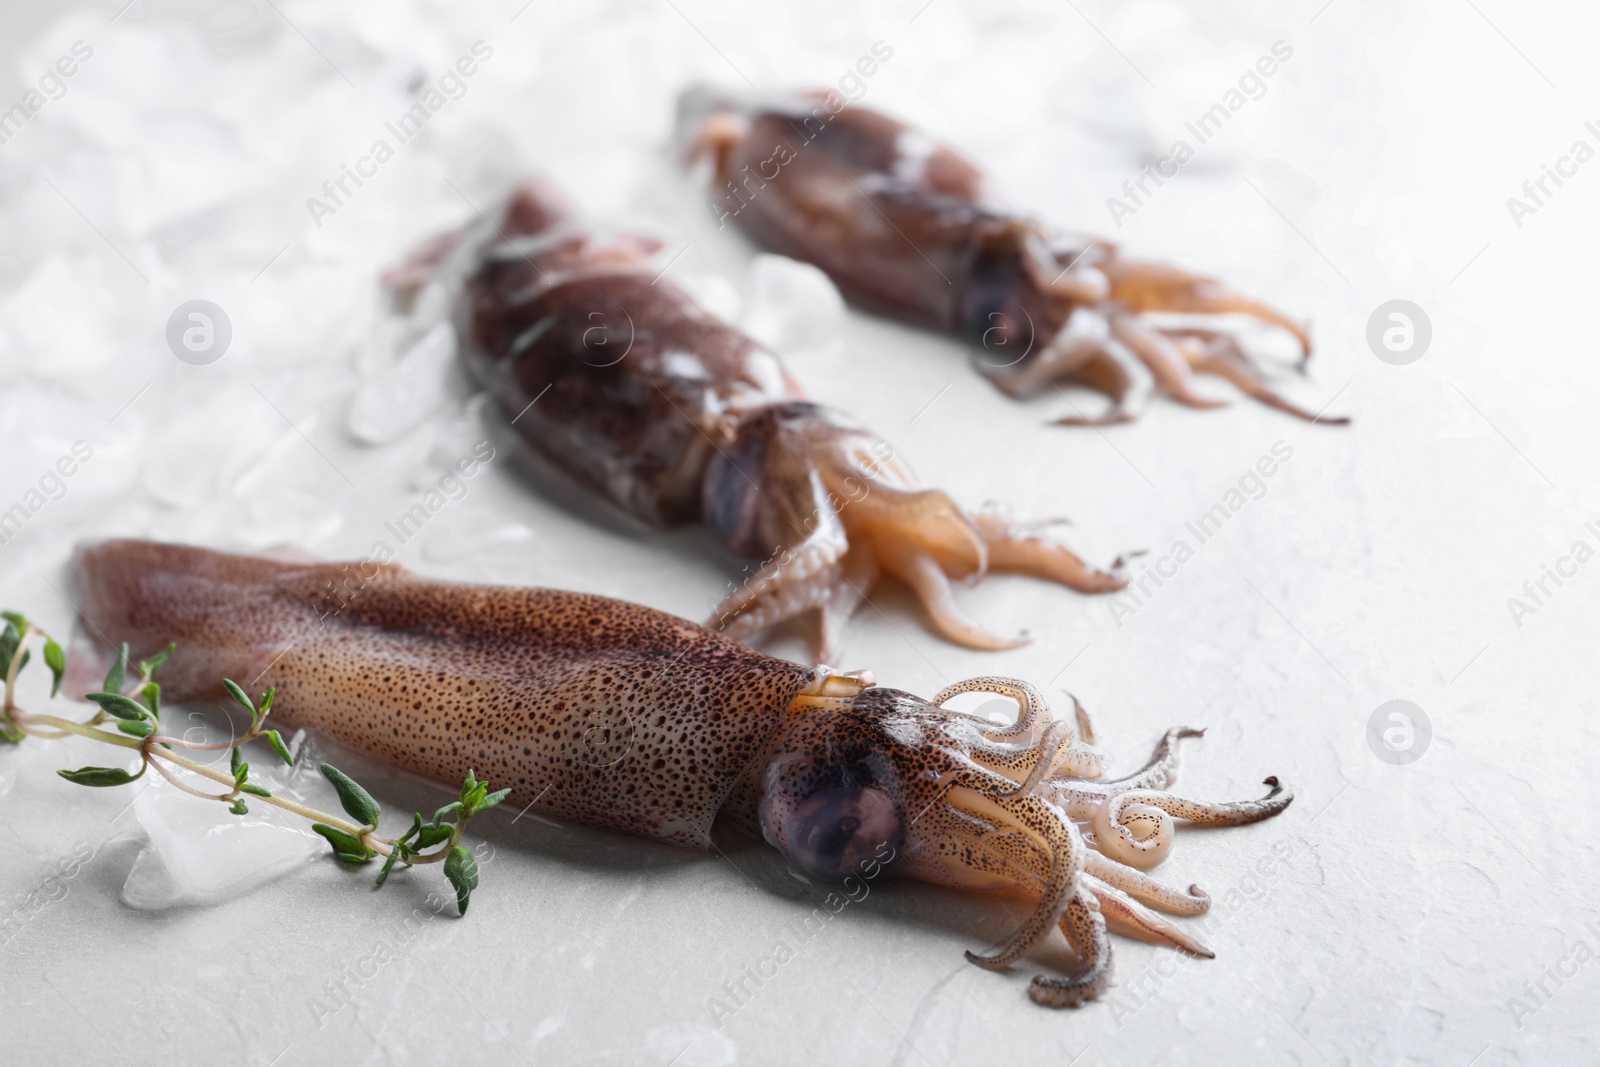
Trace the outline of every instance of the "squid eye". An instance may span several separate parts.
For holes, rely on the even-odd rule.
[[[901,846],[900,820],[893,800],[883,790],[873,787],[830,787],[810,794],[783,817],[779,836],[787,859],[801,872],[821,880],[838,882],[852,875],[863,878],[873,878]]]

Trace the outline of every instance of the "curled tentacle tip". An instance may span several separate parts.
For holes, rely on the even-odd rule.
[[[1107,570],[1090,570],[1086,581],[1075,588],[1087,593],[1115,593],[1127,588],[1131,579],[1115,560]]]
[[[1029,985],[1029,998],[1042,1006],[1058,1008],[1069,1008],[1081,1006],[1085,1002],[1097,999],[1108,988],[1109,980],[1103,975],[1085,980],[1064,980],[1044,975],[1037,975]]]
[[[1110,566],[1110,574],[1125,583],[1127,581],[1125,574],[1132,561],[1147,554],[1149,550],[1141,549],[1125,552],[1114,558]]]
[[[1206,891],[1197,884],[1191,884],[1188,890],[1188,894],[1192,897],[1197,899],[1209,901],[1210,897]]]
[[[985,969],[995,970],[1004,968],[1005,964],[998,963],[995,959],[967,950],[964,954],[968,962]]]
[[[1293,789],[1282,783],[1277,776],[1270,776],[1262,782],[1271,789],[1262,802],[1277,800],[1285,807],[1294,799]]]

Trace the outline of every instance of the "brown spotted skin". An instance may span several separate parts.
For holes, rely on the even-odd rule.
[[[1113,242],[1047,228],[1033,218],[987,203],[980,171],[958,153],[906,124],[848,101],[837,92],[788,95],[739,94],[696,85],[679,96],[678,135],[687,162],[710,158],[710,210],[719,228],[736,226],[765,249],[817,265],[835,281],[845,299],[866,310],[959,338],[973,347],[978,369],[1010,396],[1026,398],[1064,382],[1102,392],[1112,403],[1103,413],[1069,415],[1057,425],[1102,425],[1135,419],[1153,386],[1180,404],[1211,409],[1226,403],[1194,388],[1195,374],[1220,377],[1259,402],[1312,422],[1328,421],[1323,413],[1282,394],[1227,325],[1176,325],[1151,317],[1157,313],[1250,317],[1288,332],[1309,358],[1312,338],[1303,323],[1213,278],[1174,266],[1125,257]]]
[[[231,676],[254,693],[277,686],[274,716],[281,724],[318,729],[340,743],[451,786],[472,770],[494,786],[514,789],[509,803],[573,821],[700,848],[737,779],[782,727],[787,707],[814,672],[765,655],[684,620],[642,606],[573,592],[457,584],[420,578],[395,565],[279,562],[153,542],[112,541],[80,549],[76,563],[85,620],[111,641],[129,641],[135,656],[148,656],[173,640],[178,650],[161,672],[167,700],[225,699],[219,680]]]
[[[145,541],[112,541],[80,549],[75,559],[82,615],[93,632],[143,658],[177,643],[160,679],[170,702],[225,697],[219,679],[232,676],[254,692],[276,686],[275,721],[310,728],[407,770],[454,786],[470,771],[513,792],[509,802],[564,819],[702,849],[717,816],[764,836],[799,874],[847,887],[891,876],[1035,900],[1030,917],[997,954],[967,956],[985,968],[1008,968],[1059,928],[1077,953],[1078,973],[1035,978],[1029,994],[1039,1004],[1063,1007],[1097,997],[1106,987],[1111,955],[1103,906],[1135,931],[1190,950],[1197,944],[1114,886],[1088,877],[1089,867],[1152,903],[1170,907],[1178,894],[1093,852],[1075,824],[1119,796],[1194,820],[1240,825],[1282,812],[1292,798],[1279,789],[1255,804],[1204,805],[1162,792],[1174,768],[1159,752],[1143,772],[1109,783],[1070,774],[1061,722],[1034,736],[1033,727],[1051,718],[1034,690],[1015,680],[983,678],[952,687],[960,691],[1024,692],[1027,702],[1016,725],[1002,728],[854,675],[831,675],[767,656],[691,623],[644,607],[580,593],[434,582],[387,564],[288,563]]]
[[[716,152],[713,212],[722,226],[732,222],[764,248],[819,266],[855,306],[920,327],[959,336],[977,345],[1015,344],[1019,351],[1035,338],[1048,339],[1063,326],[1072,308],[1043,289],[1031,262],[1053,263],[1039,224],[983,205],[981,173],[960,155],[887,115],[852,105],[833,112],[821,93],[745,110],[748,131]],[[731,100],[722,105],[731,111],[740,106]],[[1045,279],[1057,270],[1041,266]]]
[[[457,304],[457,328],[468,369],[492,393],[519,433],[539,453],[582,484],[652,525],[669,526],[693,521],[700,516],[703,475],[714,450],[731,440],[741,420],[754,410],[799,396],[774,355],[751,338],[708,312],[650,262],[654,243],[630,234],[604,238],[575,222],[549,187],[534,183],[513,191],[497,228],[468,234],[463,252],[465,278]]]

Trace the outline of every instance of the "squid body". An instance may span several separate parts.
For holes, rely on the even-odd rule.
[[[657,243],[636,235],[599,233],[581,222],[560,194],[546,182],[529,180],[472,227],[434,239],[385,277],[401,305],[423,285],[435,281],[452,291],[462,358],[533,452],[616,506],[655,527],[703,520],[727,548],[760,564],[753,575],[717,607],[709,624],[743,640],[789,618],[814,612],[820,619],[819,662],[837,662],[843,624],[885,574],[911,586],[942,636],[971,648],[1011,648],[1025,639],[996,634],[963,615],[952,594],[951,580],[1008,570],[1051,580],[1086,593],[1113,592],[1126,584],[1120,574],[1094,569],[1037,524],[1021,524],[996,511],[967,512],[943,491],[920,488],[888,442],[843,414],[806,401],[773,352],[703,308],[653,261]]]
[[[288,563],[152,542],[111,541],[79,549],[75,562],[83,616],[90,629],[144,657],[176,641],[177,651],[163,669],[163,694],[171,701],[223,698],[222,677],[278,688],[274,716],[428,778],[455,784],[471,769],[546,815],[694,848],[709,848],[715,819],[764,838],[802,875],[824,881],[900,877],[1032,900],[1031,917],[996,953],[968,957],[984,967],[1008,967],[1060,928],[1077,953],[1077,973],[1035,977],[1030,996],[1042,1005],[1067,1006],[1098,995],[1107,985],[1111,955],[1107,927],[1203,955],[1208,952],[1161,912],[1190,916],[1207,910],[1205,893],[1167,887],[1144,872],[1169,853],[1176,819],[1237,825],[1275,816],[1292,798],[1273,778],[1263,800],[1208,805],[1168,793],[1177,768],[1176,743],[1196,730],[1169,730],[1142,771],[1110,781],[1085,714],[1057,721],[1031,684],[985,677],[954,685],[930,700],[874,685],[866,673],[838,674],[776,659],[688,621],[627,602],[563,591],[457,584],[418,577],[391,563]],[[941,706],[959,693],[982,691],[1012,697],[1021,711],[1013,724],[1000,725]]]
[[[696,85],[679,98],[679,138],[689,159],[710,158],[713,213],[721,227],[731,223],[767,249],[820,266],[853,304],[873,312],[962,339],[973,346],[979,370],[1010,396],[1025,397],[1067,383],[1103,392],[1112,402],[1101,414],[1077,413],[1057,421],[1062,425],[1107,424],[1135,419],[1154,387],[1179,403],[1198,408],[1223,406],[1193,387],[1194,372],[1222,377],[1258,401],[1307,420],[1336,423],[1348,420],[1311,412],[1278,392],[1231,332],[1205,319],[1180,325],[1153,323],[1151,313],[1246,316],[1289,332],[1308,359],[1312,340],[1301,323],[1217,281],[1173,266],[1130,259],[1108,240],[1058,232],[987,202],[982,171],[953,149],[882,113],[850,103],[836,93],[737,96]]]

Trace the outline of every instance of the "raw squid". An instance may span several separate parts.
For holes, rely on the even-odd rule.
[[[1262,403],[1307,420],[1338,424],[1348,420],[1311,412],[1279,393],[1232,334],[1213,325],[1160,326],[1147,319],[1149,313],[1247,316],[1290,332],[1301,347],[1303,368],[1311,350],[1311,338],[1301,323],[1212,279],[1168,265],[1133,260],[1106,240],[1051,231],[1030,219],[986,204],[980,170],[952,149],[882,113],[850,104],[836,93],[738,97],[695,86],[679,99],[679,136],[689,160],[710,157],[713,189],[711,209],[720,227],[732,223],[766,249],[817,265],[833,279],[847,300],[867,310],[962,339],[975,346],[977,368],[1005,393],[1022,398],[1066,383],[1102,392],[1112,403],[1100,414],[1079,413],[1057,420],[1059,425],[1109,424],[1136,419],[1154,384],[1167,396],[1189,407],[1210,408],[1225,404],[1194,389],[1193,373],[1219,376]]]
[[[921,489],[886,441],[840,413],[806,401],[770,350],[701,307],[651,261],[658,244],[639,236],[599,234],[582,224],[555,189],[537,180],[522,185],[475,226],[434,239],[385,277],[401,306],[421,286],[435,281],[452,289],[462,358],[528,445],[545,460],[631,515],[661,527],[702,520],[729,549],[761,566],[717,608],[709,624],[743,640],[789,618],[815,611],[820,619],[819,662],[837,661],[843,624],[884,574],[912,587],[939,634],[971,648],[1002,649],[1026,639],[998,635],[966,617],[955,604],[950,581],[997,571],[1024,573],[1089,593],[1114,592],[1126,583],[1118,574],[1093,568],[1037,525],[1020,525],[997,511],[967,512],[941,490]]]
[[[874,685],[868,673],[838,674],[773,658],[696,624],[638,605],[574,592],[458,584],[421,578],[392,563],[288,563],[152,542],[114,541],[80,549],[75,561],[83,617],[91,630],[141,657],[177,643],[162,673],[167,701],[223,699],[223,676],[276,688],[275,720],[312,729],[424,777],[455,784],[471,769],[512,790],[510,805],[695,849],[709,848],[715,819],[765,838],[799,874],[825,882],[900,877],[1031,900],[1036,905],[1021,929],[994,953],[967,957],[985,968],[1009,967],[1060,928],[1078,955],[1076,974],[1036,976],[1029,993],[1041,1005],[1072,1006],[1105,990],[1112,960],[1107,928],[1208,956],[1206,949],[1158,911],[1195,916],[1209,906],[1204,892],[1166,887],[1143,871],[1167,857],[1176,819],[1236,826],[1282,812],[1293,797],[1272,778],[1264,799],[1219,805],[1186,800],[1166,791],[1176,774],[1178,740],[1199,731],[1171,729],[1141,771],[1111,780],[1082,708],[1071,721],[1053,719],[1035,687],[1013,679],[977,677],[928,699]],[[992,692],[1015,699],[1020,714],[1010,726],[946,709],[942,703],[963,692]]]

